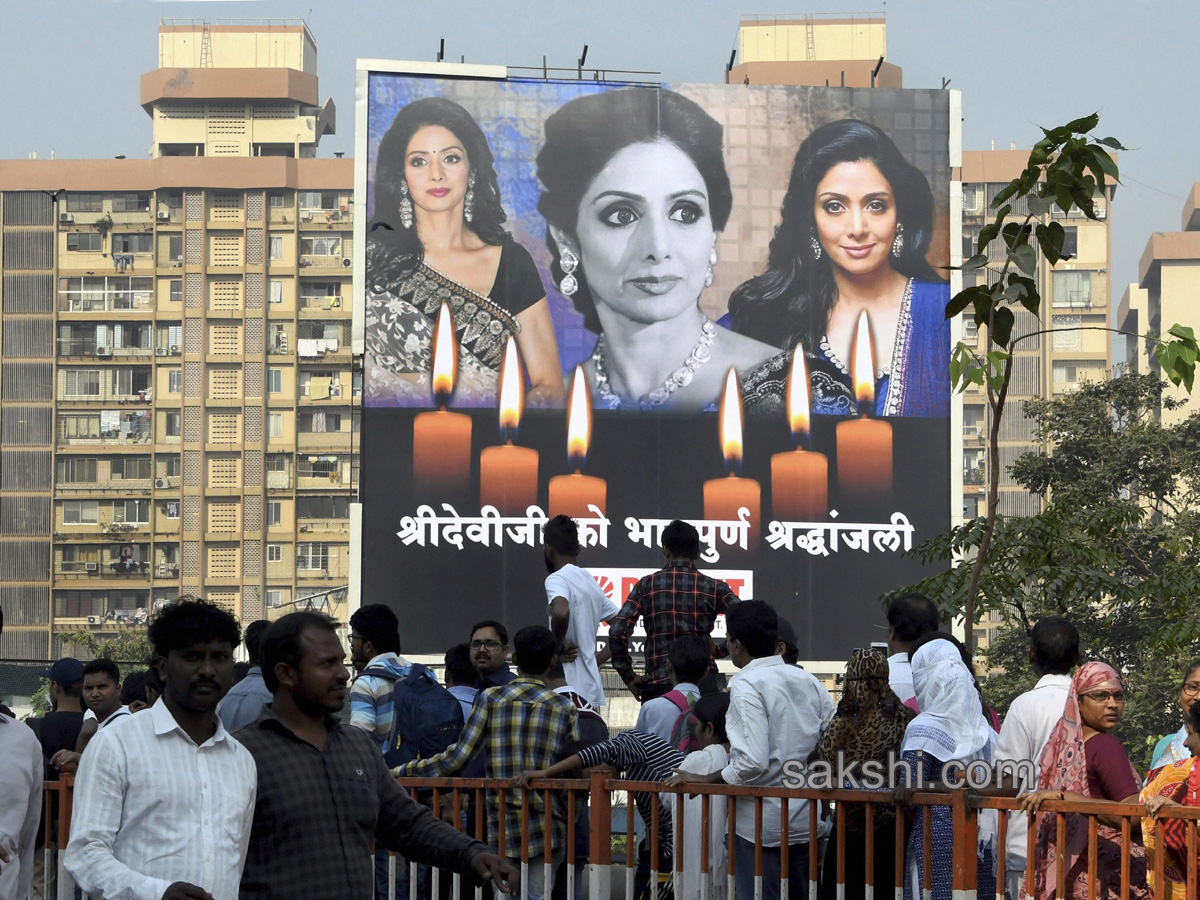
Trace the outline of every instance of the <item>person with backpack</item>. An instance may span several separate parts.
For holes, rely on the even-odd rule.
[[[399,683],[406,682],[415,667],[399,655],[400,645],[398,618],[390,608],[381,603],[360,607],[350,618],[350,644],[351,660],[357,675],[350,688],[350,724],[367,732],[379,747],[386,761],[396,742],[395,697]],[[377,847],[375,873],[377,899],[382,900],[388,896],[389,882],[389,855],[386,848]],[[407,897],[409,868],[405,859],[396,856],[396,896]],[[436,682],[436,675],[423,667],[416,684],[423,680]],[[462,723],[461,712],[459,708],[459,729]],[[401,763],[389,763],[389,769]]]
[[[728,798],[720,795],[709,797],[708,823],[709,829],[707,875],[702,876],[700,870],[705,802],[702,797],[672,794],[668,798],[676,825],[675,840],[675,856],[683,855],[683,875],[674,886],[674,900],[700,900],[703,894],[701,882],[704,877],[710,880],[706,894],[709,900],[725,900],[727,895],[728,854],[727,850]],[[703,776],[722,770],[728,763],[729,739],[726,732],[726,717],[730,700],[728,693],[717,692],[703,695],[696,702],[690,714],[695,723],[695,750],[689,751],[677,770]],[[679,801],[683,804],[684,816],[678,816]]]
[[[693,633],[678,638],[669,645],[667,668],[671,689],[661,696],[645,702],[642,706],[635,725],[635,730],[656,735],[678,749],[678,740],[672,742],[672,736],[681,717],[686,719],[701,693],[698,685],[711,666],[712,652],[710,638]]]

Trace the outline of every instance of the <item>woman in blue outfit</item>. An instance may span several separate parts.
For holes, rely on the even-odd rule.
[[[875,351],[875,416],[949,417],[949,368],[950,338],[944,312],[950,291],[925,259],[933,234],[934,200],[927,178],[904,159],[888,135],[866,122],[847,119],[829,123],[814,130],[798,150],[765,272],[740,286],[729,299],[732,329],[760,340],[779,342],[784,352],[744,379],[745,403],[751,412],[782,416],[791,350],[800,343],[807,353],[815,414],[854,414],[857,406],[849,368],[855,327],[863,310],[868,314]]]

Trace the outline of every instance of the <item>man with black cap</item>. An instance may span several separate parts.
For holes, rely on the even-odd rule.
[[[52,710],[43,719],[39,736],[46,760],[51,760],[62,751],[74,751],[83,722],[82,691],[84,664],[78,660],[68,657],[56,661],[50,669],[39,672],[40,677],[49,679],[49,698]],[[58,777],[49,767],[45,776],[52,780]]]
[[[799,655],[797,636],[793,626],[786,618],[778,616],[778,638],[776,655],[781,656],[787,665],[798,665]]]

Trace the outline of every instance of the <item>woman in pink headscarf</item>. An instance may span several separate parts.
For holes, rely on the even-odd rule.
[[[1044,800],[1063,799],[1074,801],[1099,800],[1138,803],[1141,780],[1119,739],[1110,733],[1118,723],[1126,701],[1120,676],[1113,668],[1101,662],[1088,662],[1076,671],[1063,713],[1040,758],[1039,790],[1019,796],[1022,810],[1034,814]],[[1065,858],[1059,858],[1056,843],[1056,818],[1052,813],[1039,816],[1036,854],[1035,885],[1025,884],[1021,899],[1054,900],[1061,866],[1066,869],[1066,898],[1085,900],[1088,896],[1088,826],[1086,817],[1070,813],[1066,818]],[[1121,846],[1121,818],[1099,815],[1096,900],[1114,900],[1120,896]],[[1133,843],[1130,854],[1130,898],[1148,898],[1145,852],[1140,843]],[[1134,838],[1140,838],[1140,821],[1130,819]]]

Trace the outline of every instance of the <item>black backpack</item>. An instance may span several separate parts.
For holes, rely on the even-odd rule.
[[[436,681],[434,675],[423,665],[414,662],[408,675],[395,681],[393,690],[394,720],[384,758],[389,767],[400,766],[418,759],[434,756],[442,752],[457,740],[464,724],[461,704],[447,689]],[[392,679],[394,674],[382,668],[367,668],[362,674]]]

